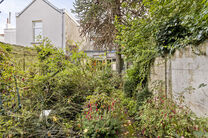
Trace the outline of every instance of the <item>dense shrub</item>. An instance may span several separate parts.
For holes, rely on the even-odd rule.
[[[12,121],[12,119],[8,119],[8,116],[12,116],[11,113],[14,113],[18,111],[21,107],[19,96],[20,96],[17,79],[18,80],[22,80],[22,79],[19,75],[18,77],[19,72],[17,71],[13,61],[12,62],[11,49],[10,45],[0,43],[0,137],[3,137],[4,132],[10,132],[14,131],[19,123]]]
[[[134,80],[128,79],[127,78],[124,82],[124,90],[126,97],[131,97],[135,96],[136,89],[137,85],[138,82]]]
[[[103,94],[91,96],[89,97],[90,99],[85,106],[82,116],[81,115],[80,125],[83,131],[83,136],[86,137],[100,138],[107,137],[117,137],[121,129],[122,120],[121,122],[122,115],[120,109],[121,109],[118,105],[117,101],[116,100],[109,97],[103,93]]]
[[[15,88],[14,90],[15,85],[14,81],[15,69],[11,60],[11,58],[10,53],[11,49],[9,45],[6,45],[0,44],[0,93],[0,114],[4,113],[4,110],[11,110],[9,109],[13,106],[10,104],[10,105],[7,103],[11,102],[11,99],[14,98],[15,98]],[[7,106],[3,106],[7,104],[8,104]],[[10,97],[11,98],[6,98],[6,97]],[[14,103],[15,102],[11,103],[14,104]],[[6,108],[8,109],[5,109]]]
[[[204,135],[204,136],[208,134],[207,132],[208,132],[207,120],[200,118],[197,117],[192,113],[186,107],[179,105],[178,105],[170,99],[165,98],[165,96],[161,95],[157,96],[155,96],[148,99],[145,102],[140,108],[139,115],[139,128],[141,131],[142,135],[149,137],[199,137],[199,134]]]
[[[0,137],[6,136],[21,137],[68,137],[79,136],[79,133],[76,128],[76,116],[82,112],[83,106],[89,95],[105,93],[106,95],[110,95],[115,89],[120,87],[121,80],[118,80],[118,75],[112,72],[107,63],[103,63],[93,66],[93,60],[90,59],[82,52],[71,51],[70,56],[66,56],[63,51],[54,47],[47,38],[41,44],[35,46],[37,53],[38,60],[35,64],[31,64],[30,69],[23,72],[19,68],[15,66],[16,62],[9,59],[9,49],[7,46],[1,47],[1,59],[0,63],[1,71],[1,83],[0,81],[1,88],[1,92],[6,93],[0,96],[3,99],[1,109],[1,114],[4,110],[4,115],[0,117],[0,127],[1,133]],[[20,94],[22,108],[18,111],[18,102],[19,100],[16,92],[18,87]]]
[[[137,102],[131,98],[127,97],[125,97],[124,95],[120,97],[121,99],[122,104],[125,108],[127,112],[128,110],[128,115],[132,117],[133,116],[135,116],[138,111],[138,109]]]
[[[146,102],[146,98],[147,99],[153,95],[151,91],[150,93],[150,91],[147,87],[145,88],[144,88],[138,92],[136,97],[137,105],[138,107],[142,105],[144,102],[145,100]]]
[[[126,97],[126,93],[119,93],[119,97],[121,100],[123,106],[125,107],[126,111],[128,111],[128,115],[131,117],[137,118],[136,117],[140,107],[141,106],[144,104],[144,101],[152,96],[152,93],[146,88],[145,88],[141,90],[138,90],[137,94],[135,96],[131,97]]]

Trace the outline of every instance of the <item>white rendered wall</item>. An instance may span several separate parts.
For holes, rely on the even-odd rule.
[[[4,42],[4,36],[0,36],[0,42]]]
[[[12,44],[16,44],[16,29],[12,28],[14,29],[10,28],[7,28],[9,29],[5,29],[4,32],[4,42],[7,43]]]
[[[62,14],[50,6],[42,0],[36,0],[34,3],[19,16],[16,17],[16,22],[17,34],[16,39],[17,37],[17,44],[20,45],[27,46],[31,46],[33,42],[33,26],[32,22],[41,20],[43,24],[43,35],[44,37],[48,37],[56,47],[61,48],[62,46]]]
[[[92,50],[93,48],[93,44],[91,43],[90,42],[87,38],[80,35],[81,33],[79,24],[74,20],[76,19],[71,19],[74,17],[70,17],[70,16],[67,12],[64,17],[65,17],[65,36],[66,46],[71,45],[77,44],[79,46],[79,50]]]

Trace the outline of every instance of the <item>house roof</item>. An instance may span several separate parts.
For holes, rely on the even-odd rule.
[[[41,0],[44,1],[46,3],[54,9],[60,13],[63,12],[61,11],[63,10],[59,9],[47,0]],[[19,13],[17,14],[17,18],[18,17],[26,11],[36,0],[33,0],[32,2]]]
[[[60,13],[65,13],[67,15],[79,26],[79,24],[73,16],[68,13],[65,9],[60,9],[55,6],[50,2],[47,0],[41,0],[43,1],[55,10]],[[32,2],[19,13],[16,15],[18,17],[26,11],[36,0],[33,0]]]

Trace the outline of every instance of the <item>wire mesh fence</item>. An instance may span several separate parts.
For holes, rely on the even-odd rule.
[[[11,52],[15,61],[17,62],[16,65],[20,68],[25,71],[32,65],[37,61],[37,54],[35,50],[34,49],[20,46],[12,46],[12,52]]]

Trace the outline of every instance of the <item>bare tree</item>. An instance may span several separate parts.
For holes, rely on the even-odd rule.
[[[0,0],[0,5],[3,1],[5,0]]]
[[[0,4],[3,3],[4,0],[0,0]],[[0,12],[1,14],[1,10]]]
[[[137,14],[140,12],[132,10],[131,10],[130,6],[135,5],[139,5],[141,2],[141,0],[75,0],[74,6],[75,10],[71,10],[75,13],[76,13],[78,18],[79,18],[82,32],[82,35],[86,35],[90,37],[90,39],[94,41],[94,48],[96,49],[109,50],[116,50],[116,57],[117,69],[118,73],[121,73],[122,66],[121,51],[121,46],[115,43],[115,41],[116,35],[118,30],[116,28],[114,23],[116,22],[115,18],[117,18],[120,23],[124,23],[126,18],[126,16],[130,11],[135,13]],[[122,6],[125,2],[127,6]]]

